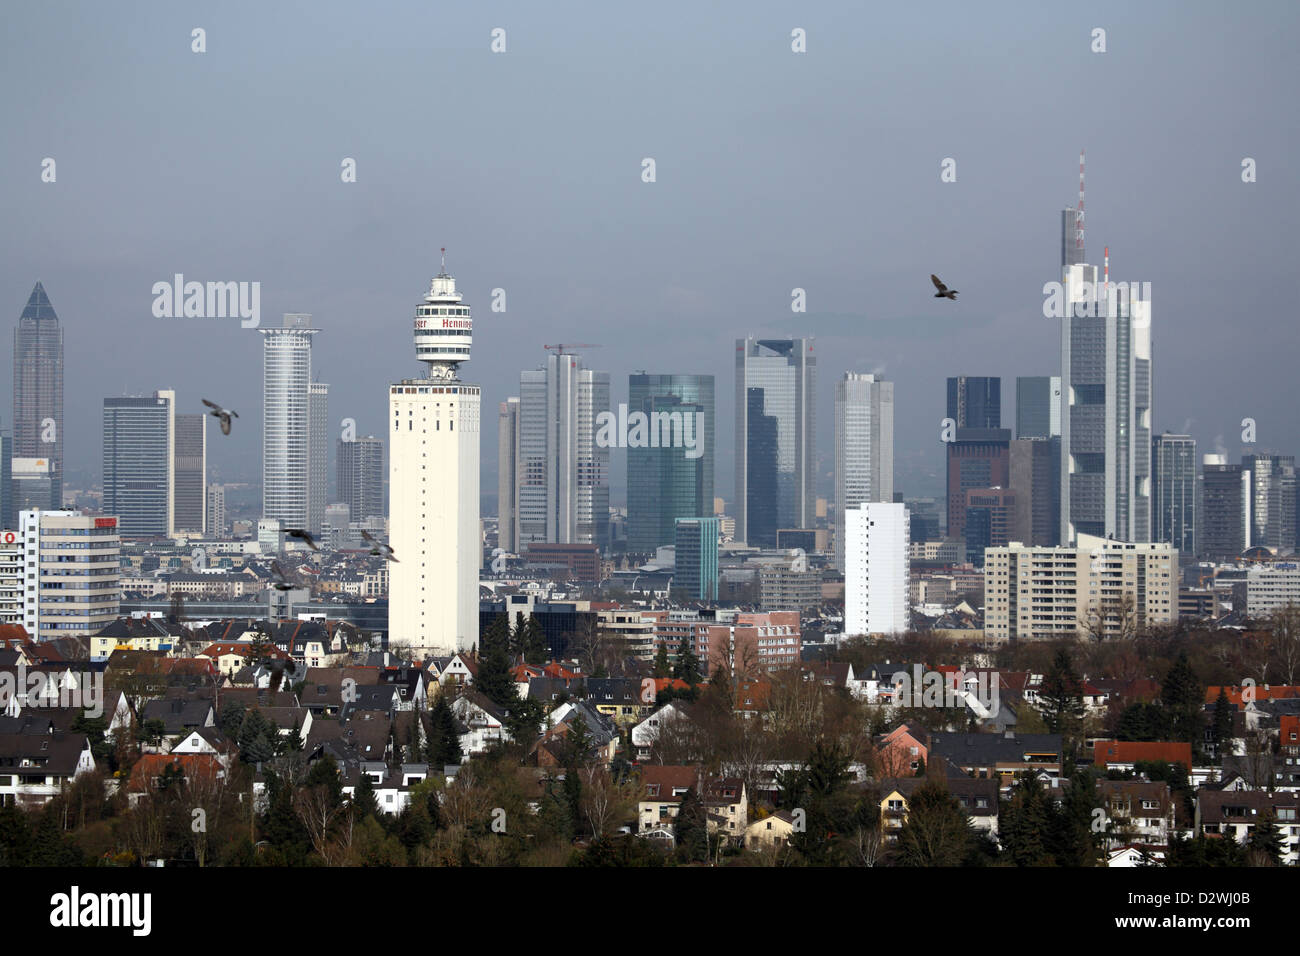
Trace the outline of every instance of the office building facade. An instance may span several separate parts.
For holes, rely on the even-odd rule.
[[[120,541],[116,516],[84,516],[74,511],[32,510],[23,511],[19,518],[24,550],[23,628],[39,642],[69,636],[92,635],[117,618],[120,605]]]
[[[836,384],[834,404],[835,474],[835,530],[834,557],[836,569],[844,569],[845,511],[865,502],[892,502],[894,498],[894,384],[869,373],[847,372]]]
[[[311,314],[284,314],[282,328],[262,328],[258,331],[264,336],[263,421],[263,495],[262,516],[278,520],[287,528],[307,528],[311,478],[310,460],[312,363],[311,340],[319,330],[312,328]]]
[[[1016,377],[1016,439],[1049,439],[1060,435],[1061,393],[1061,376]]]
[[[124,537],[166,537],[172,535],[175,453],[174,392],[159,391],[149,398],[108,398],[103,401],[102,428],[103,510],[118,517],[117,533]]]
[[[1197,508],[1198,488],[1198,475],[1196,442],[1191,436],[1163,433],[1152,438],[1152,505],[1153,541],[1171,544],[1181,554],[1193,556],[1197,553],[1195,539],[1198,522]]]
[[[59,320],[41,283],[37,282],[21,314],[14,336],[13,367],[13,457],[43,462],[45,471],[39,490],[48,495],[47,500],[31,503],[34,508],[59,509],[62,505],[63,455],[63,384],[64,368],[63,333]],[[37,487],[33,484],[26,488],[28,498]]]
[[[203,535],[207,527],[206,434],[208,416],[203,414],[174,414],[174,427],[173,534]]]
[[[909,516],[906,506],[900,503],[867,502],[846,510],[845,597],[844,633],[849,636],[883,634],[900,634],[908,629],[909,559]]]

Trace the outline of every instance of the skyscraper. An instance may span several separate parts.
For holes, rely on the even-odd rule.
[[[908,629],[909,557],[909,514],[903,503],[869,502],[850,508],[846,513],[845,594],[844,633],[850,636],[876,634],[900,634]]]
[[[685,597],[696,600],[716,601],[718,596],[719,564],[719,521],[716,517],[679,518],[675,522],[675,566],[673,584],[675,588],[680,588]]]
[[[596,418],[610,409],[610,373],[584,369],[580,355],[560,351],[549,355],[543,368],[520,373],[518,461],[516,480],[518,484],[518,549],[532,542],[564,544],[594,544],[603,549],[609,546],[609,448],[596,443]]]
[[[385,513],[383,503],[383,443],[381,439],[370,436],[350,440],[340,439],[337,445],[337,471],[338,501],[348,506],[350,519],[360,521],[373,516],[382,517]]]
[[[1249,545],[1250,473],[1239,464],[1228,464],[1223,454],[1205,454],[1203,458],[1200,501],[1200,527],[1195,536],[1199,556],[1218,561],[1235,561]]]
[[[14,507],[14,494],[12,476],[13,439],[6,431],[0,430],[0,529],[10,530],[16,527],[17,514]]]
[[[1195,440],[1189,436],[1165,433],[1152,438],[1152,506],[1153,542],[1170,544],[1181,554],[1192,556],[1196,555],[1195,538],[1198,523],[1197,508],[1198,472]]]
[[[63,446],[63,335],[59,320],[42,285],[38,280],[21,315],[14,335],[13,376],[14,457],[43,461],[49,483],[49,500],[40,506],[56,509],[62,506]]]
[[[1001,377],[958,376],[947,378],[947,416],[953,420],[958,428],[995,429],[1001,428]]]
[[[458,366],[469,359],[472,342],[472,316],[445,267],[445,263],[415,313],[414,330],[417,358],[428,365],[428,378],[403,380],[389,387],[390,525],[390,542],[397,560],[390,563],[389,639],[410,644],[418,653],[463,651],[477,645],[479,636],[478,574],[482,561],[480,526],[480,387],[459,381]]]
[[[205,533],[210,537],[222,537],[226,533],[227,525],[225,503],[224,486],[216,483],[207,486],[207,507]]]
[[[1061,391],[1061,376],[1039,376],[1035,377],[1016,377],[1016,439],[1046,439],[1060,435]]]
[[[714,493],[714,378],[710,375],[641,373],[629,375],[628,417],[640,413],[648,424],[646,441],[634,443],[629,437],[627,454],[628,510],[628,551],[651,552],[676,540],[676,520],[711,515]],[[685,447],[688,437],[695,447]]]
[[[518,397],[512,397],[499,404],[498,437],[498,546],[511,554],[518,550],[518,508],[519,488],[518,479],[520,428],[520,401]]]
[[[1242,470],[1249,473],[1249,547],[1266,546],[1280,556],[1293,553],[1296,537],[1296,481],[1294,456],[1258,454],[1242,456]]]
[[[775,547],[777,530],[783,528],[812,528],[815,524],[815,453],[816,365],[812,338],[766,339],[736,339],[736,453],[735,458],[736,538],[753,546]]]
[[[967,493],[973,489],[1006,488],[1010,483],[1010,430],[998,428],[956,428],[954,440],[947,443],[947,537],[965,540]]]
[[[306,527],[314,534],[319,534],[323,526],[324,512],[328,497],[329,453],[328,384],[313,381],[309,386],[308,395],[309,422],[308,427],[308,494]]]
[[[894,400],[894,383],[884,381],[869,373],[846,372],[836,384],[834,405],[835,469],[835,566],[842,571],[844,567],[845,511],[864,502],[893,502]]]
[[[174,391],[160,391],[150,398],[108,398],[103,401],[102,449],[103,453],[103,503],[105,512],[118,516],[118,533],[124,537],[164,537],[172,534],[175,454],[174,421]]]
[[[1062,279],[1064,292],[1061,345],[1061,429],[1062,441],[1061,530],[1063,543],[1073,543],[1079,533],[1129,542],[1148,542],[1151,534],[1150,493],[1152,381],[1150,300],[1140,301],[1125,288],[1105,282],[1096,266],[1084,263],[1065,266]]]
[[[207,414],[174,414],[174,468],[173,495],[173,533],[185,532],[198,535],[205,533],[207,525],[206,438]]]
[[[1054,547],[1060,543],[1059,521],[1060,517],[1060,438],[1023,438],[1009,442],[1010,487],[1015,493],[1015,511],[1009,539],[1031,546]]]
[[[282,328],[259,328],[264,338],[263,471],[263,517],[278,519],[284,528],[307,528],[310,491],[311,341],[318,330],[311,327],[311,314],[284,314]]]

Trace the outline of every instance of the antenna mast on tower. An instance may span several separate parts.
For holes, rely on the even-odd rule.
[[[1080,262],[1084,259],[1085,229],[1084,184],[1085,158],[1085,151],[1081,148],[1079,166],[1079,189],[1076,218],[1075,217],[1076,235],[1075,240]]]

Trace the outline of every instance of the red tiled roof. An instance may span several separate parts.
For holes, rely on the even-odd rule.
[[[1140,761],[1164,761],[1170,763],[1180,763],[1190,769],[1192,765],[1192,756],[1191,745],[1186,742],[1145,742],[1108,740],[1094,742],[1094,763],[1102,766],[1114,763],[1134,763]]]

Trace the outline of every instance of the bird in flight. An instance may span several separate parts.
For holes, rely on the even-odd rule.
[[[290,537],[301,539],[314,551],[320,550],[310,533],[304,529],[286,529],[286,534]]]
[[[930,277],[937,290],[935,297],[947,298],[951,300],[955,301],[958,291],[949,289],[936,275],[932,274]]]
[[[287,580],[283,567],[280,564],[278,560],[273,560],[271,564],[271,571],[272,579],[271,586],[277,590],[284,591],[291,589],[294,585]]]
[[[218,418],[220,424],[221,430],[224,435],[229,435],[231,431],[231,419],[239,417],[237,413],[226,409],[206,399],[202,399],[203,404],[214,410],[209,413]]]
[[[366,542],[370,543],[372,546],[369,553],[372,555],[385,557],[389,561],[397,562],[393,549],[387,543],[379,542],[367,531],[363,529],[361,533]]]

